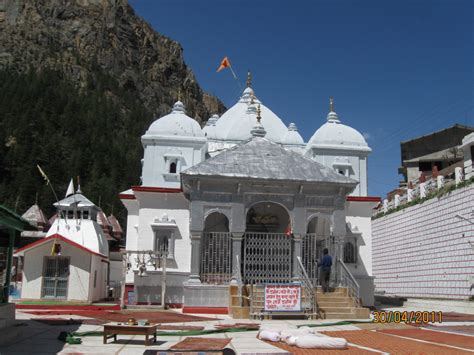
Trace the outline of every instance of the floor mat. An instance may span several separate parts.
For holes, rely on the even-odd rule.
[[[102,310],[98,311],[54,310],[56,311],[29,311],[23,313],[27,313],[37,315],[77,315],[85,317],[93,318],[108,322],[124,322],[132,317],[136,319],[146,319],[152,323],[173,323],[184,322],[205,321],[216,320],[218,319],[186,315],[168,311],[149,311],[145,312],[141,311],[134,312],[126,311],[106,311]]]
[[[260,324],[256,323],[235,323],[233,324],[224,324],[214,325],[214,327],[218,329],[237,328],[241,328],[259,330],[260,328]]]
[[[340,337],[345,338],[348,342],[374,349],[390,353],[392,355],[434,354],[445,355],[450,354],[472,354],[472,352],[449,348],[441,345],[421,343],[414,340],[403,339],[390,335],[379,332],[364,330],[358,331],[339,331],[323,332],[324,334],[335,337]]]
[[[474,349],[474,337],[459,335],[451,334],[429,330],[417,329],[392,329],[390,330],[383,330],[377,331],[383,333],[396,335],[400,336],[432,342],[454,346],[472,350]]]
[[[365,350],[350,346],[346,350],[330,349],[307,349],[299,348],[295,346],[291,346],[283,342],[276,342],[264,341],[268,344],[279,348],[287,351],[295,355],[313,355],[315,354],[339,355],[373,355],[377,353]]]
[[[181,351],[221,351],[230,343],[232,339],[210,338],[202,338],[188,337],[182,341],[172,346],[170,350],[176,351],[180,350]]]
[[[179,326],[167,325],[159,325],[158,327],[157,325],[157,330],[184,330],[182,331],[189,330],[202,330],[206,328],[202,326],[187,326],[183,325]]]
[[[426,328],[434,330],[451,332],[468,335],[474,336],[474,325],[467,325],[447,326],[441,326],[443,325],[436,326],[432,326],[430,325]]]

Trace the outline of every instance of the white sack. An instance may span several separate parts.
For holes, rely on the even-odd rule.
[[[273,342],[277,342],[280,341],[280,334],[277,332],[269,330],[262,330],[264,331],[260,331],[258,335],[258,338],[262,340],[268,340]]]
[[[301,329],[289,329],[282,331],[281,332],[281,338],[284,339],[290,336],[299,336],[311,334],[311,329],[303,329],[299,328]]]
[[[309,348],[330,349],[343,349],[347,348],[347,341],[343,338],[324,337],[320,337],[312,335],[304,335],[306,336],[301,336],[297,338],[296,342],[296,346],[300,348]]]
[[[296,345],[296,340],[299,338],[296,336],[289,336],[283,339],[284,338],[282,338],[285,343],[292,346]]]

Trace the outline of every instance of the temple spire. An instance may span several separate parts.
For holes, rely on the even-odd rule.
[[[334,109],[334,101],[333,97],[330,97],[330,112],[335,112]]]
[[[177,97],[178,101],[181,101],[181,89],[179,89],[178,92],[178,99]]]
[[[251,131],[251,135],[254,137],[263,137],[266,135],[266,131],[260,121],[261,121],[261,110],[260,103],[257,108],[256,115],[257,122],[255,126],[253,127]]]
[[[248,70],[246,83],[246,87],[249,87],[247,88],[251,87],[252,81],[252,76],[250,70]]]
[[[261,124],[261,108],[260,103],[257,108],[257,114],[256,118],[258,123]]]

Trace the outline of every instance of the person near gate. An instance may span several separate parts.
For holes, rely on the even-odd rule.
[[[328,292],[329,292],[329,285],[330,275],[332,264],[332,257],[328,254],[328,250],[326,247],[323,251],[323,257],[321,261],[319,262],[318,260],[318,267],[321,267],[321,273],[320,271],[321,280],[321,284],[323,293]]]

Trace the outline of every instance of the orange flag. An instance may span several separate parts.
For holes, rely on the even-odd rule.
[[[217,72],[218,72],[225,68],[230,67],[231,67],[230,61],[229,60],[227,56],[225,56],[221,62],[221,63],[218,69],[217,68]]]

